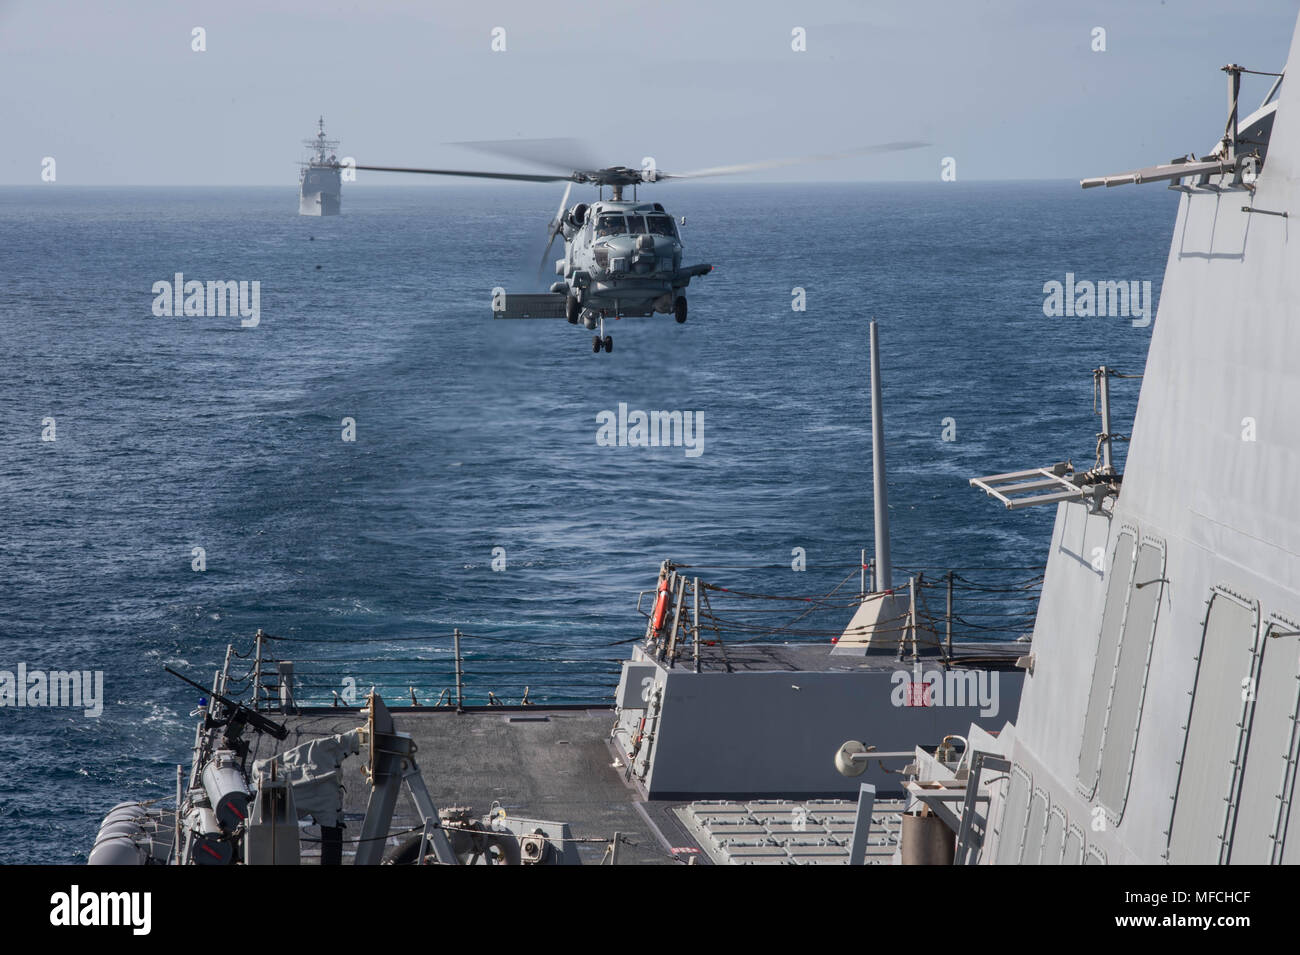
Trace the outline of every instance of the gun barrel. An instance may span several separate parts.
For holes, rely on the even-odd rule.
[[[284,726],[274,722],[244,704],[218,693],[212,692],[200,684],[167,666],[163,666],[165,671],[205,693],[211,695],[214,699],[235,710],[249,723],[259,730],[268,734],[279,740],[287,739],[288,729]]]

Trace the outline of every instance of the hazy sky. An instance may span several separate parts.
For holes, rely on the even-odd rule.
[[[749,179],[938,180],[942,156],[955,157],[959,180],[1077,177],[1115,172],[1212,147],[1226,119],[1225,62],[1278,71],[1287,57],[1300,0],[945,0],[884,2],[727,0],[437,2],[250,0],[187,3],[175,0],[0,0],[0,183],[39,185],[42,157],[55,157],[59,184],[295,184],[302,145],[322,112],[343,154],[364,163],[524,169],[450,145],[458,141],[548,137],[582,138],[603,164],[639,165],[649,155],[666,171],[823,152],[894,140],[927,140],[926,150],[751,174]],[[1258,78],[1246,86],[1245,113],[1257,106],[1267,86]],[[1091,50],[1095,26],[1106,29],[1106,52]],[[206,52],[191,50],[194,27],[206,30]],[[791,49],[794,28],[806,31],[806,52]],[[505,51],[491,50],[496,27],[504,29]]]

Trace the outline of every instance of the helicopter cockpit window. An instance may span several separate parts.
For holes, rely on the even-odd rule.
[[[630,215],[627,217],[628,225],[628,234],[632,234],[637,235],[646,233],[646,217],[642,215]]]
[[[596,235],[598,238],[622,234],[624,233],[624,218],[620,215],[608,215],[599,216],[596,227]]]
[[[666,215],[652,215],[647,217],[649,225],[649,234],[656,235],[671,237],[675,237],[675,231],[672,219]]]

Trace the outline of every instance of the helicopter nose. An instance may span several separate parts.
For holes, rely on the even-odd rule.
[[[644,273],[666,268],[665,263],[671,263],[674,255],[670,245],[659,241],[657,236],[646,234],[642,234],[635,237],[635,253],[632,258],[634,271]]]

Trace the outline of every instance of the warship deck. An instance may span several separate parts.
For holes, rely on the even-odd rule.
[[[417,762],[434,803],[441,808],[468,806],[481,816],[498,803],[509,815],[569,822],[578,843],[583,863],[599,862],[615,832],[621,833],[620,862],[639,863],[672,862],[672,857],[636,806],[635,792],[612,767],[614,757],[606,742],[613,719],[612,709],[526,707],[473,708],[458,714],[453,708],[393,708],[398,731],[412,735],[418,747]],[[257,760],[316,738],[350,731],[365,722],[358,708],[305,709],[283,719],[290,733],[282,743],[261,735],[249,756]],[[346,829],[345,862],[352,852],[346,840],[358,833],[370,790],[359,769],[364,761],[355,756],[344,763]],[[394,832],[420,826],[410,797],[402,795],[393,819]],[[304,832],[304,855],[313,863],[318,852],[318,829]]]
[[[615,711],[603,707],[471,707],[458,714],[453,708],[398,707],[391,710],[399,731],[413,736],[418,747],[417,760],[432,799],[439,808],[470,807],[481,816],[498,805],[510,816],[568,822],[583,864],[600,864],[616,832],[620,834],[618,864],[847,864],[857,805],[845,800],[648,800],[627,776],[623,761],[608,742]],[[280,718],[290,732],[282,743],[260,733],[250,751],[250,759],[260,759],[311,740],[353,730],[365,720],[356,707],[306,709]],[[344,863],[350,863],[369,793],[358,756],[344,762],[345,800]],[[903,806],[892,799],[877,801],[867,861],[887,863],[897,842],[898,814]],[[395,811],[389,843],[392,847],[420,823],[411,799],[404,793]],[[313,825],[303,827],[303,862],[320,863],[319,828]]]

